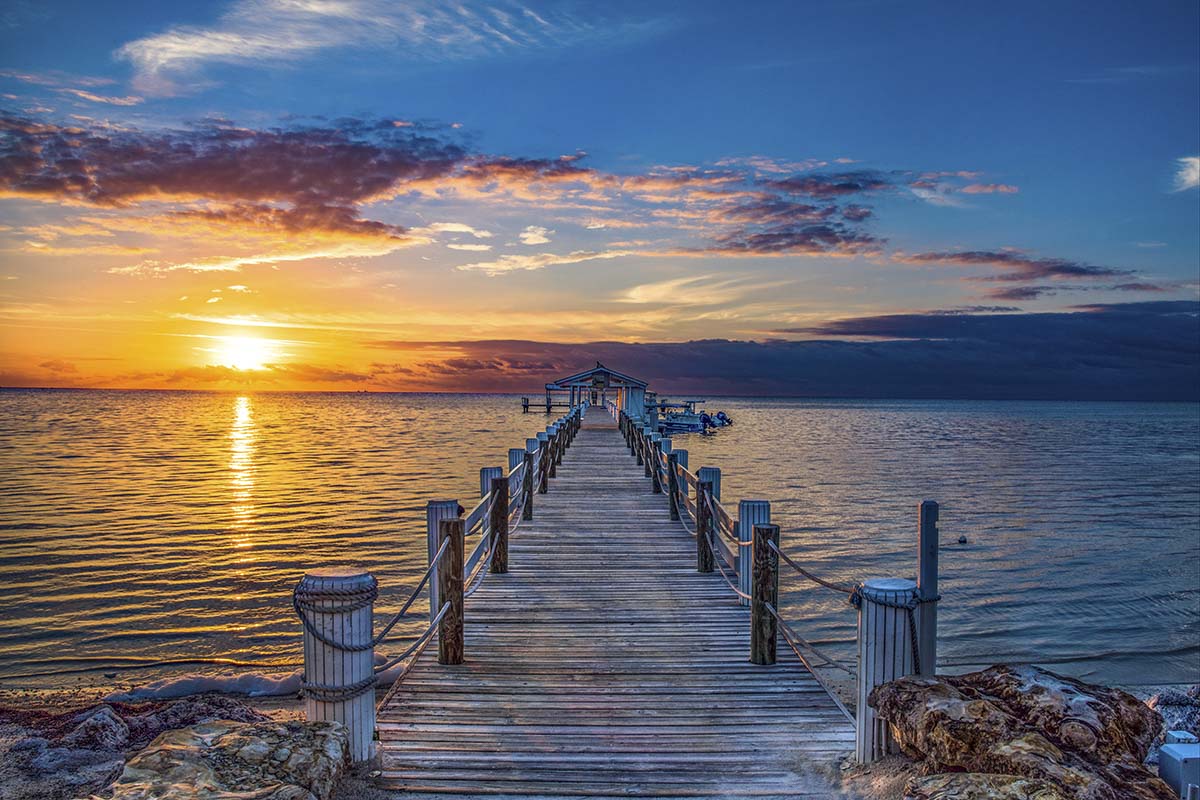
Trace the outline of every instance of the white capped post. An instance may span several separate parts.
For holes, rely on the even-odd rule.
[[[480,498],[484,497],[490,494],[491,490],[491,482],[493,478],[504,477],[505,473],[502,467],[485,467],[480,469]]]
[[[752,593],[752,574],[754,526],[759,525],[770,525],[770,502],[765,500],[741,500],[739,504],[737,526],[737,534],[739,541],[751,543],[738,548],[738,578],[739,590],[747,595]],[[750,601],[744,598],[739,598],[740,605],[749,605]]]
[[[860,763],[871,763],[896,750],[887,723],[879,719],[868,703],[869,694],[876,687],[916,672],[912,649],[913,633],[909,623],[913,620],[917,586],[913,580],[894,578],[881,578],[866,581],[856,592],[859,608],[858,631],[858,676],[856,722],[856,757]]]
[[[376,579],[369,573],[355,568],[327,568],[308,571],[294,590],[294,604],[303,624],[304,677],[303,684],[307,720],[312,721],[336,721],[345,726],[349,735],[349,750],[353,762],[367,761],[374,756],[375,706],[374,688],[373,605],[378,592]]]

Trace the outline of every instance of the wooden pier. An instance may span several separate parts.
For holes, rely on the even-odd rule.
[[[918,581],[888,577],[846,586],[820,578],[787,552],[766,500],[741,499],[733,513],[721,503],[719,468],[688,469],[688,453],[657,433],[646,418],[625,411],[640,406],[645,384],[600,365],[565,381],[576,405],[508,455],[508,465],[480,469],[480,498],[468,512],[457,500],[431,501],[427,507],[429,565],[398,612],[376,634],[372,610],[378,591],[374,576],[358,570],[314,570],[297,585],[292,602],[305,630],[304,688],[309,719],[345,722],[353,761],[379,760],[378,785],[408,797],[833,797],[838,793],[829,780],[846,754],[868,763],[896,750],[889,731],[867,702],[872,688],[904,675],[933,673],[936,662],[937,503],[925,500],[918,511]],[[778,589],[781,568],[845,597],[858,617],[858,668],[837,662],[807,641],[779,614]],[[427,594],[431,616],[424,631],[401,652],[376,664],[373,655],[399,621]],[[849,672],[857,681],[854,717],[828,689],[811,665]],[[579,395],[598,372],[617,397],[597,406]],[[383,674],[394,681],[378,707],[370,699]]]
[[[775,665],[761,666],[749,662],[750,616],[717,572],[697,573],[695,539],[670,516],[662,494],[654,494],[607,410],[592,406],[557,472],[550,493],[538,496],[534,519],[523,523],[508,545],[508,573],[492,575],[465,603],[465,661],[446,666],[429,657],[419,659],[378,715],[382,787],[412,792],[533,797],[592,796],[689,797],[765,796],[828,797],[825,781],[805,772],[814,764],[830,765],[854,748],[854,727],[843,711],[794,654],[784,651]]]

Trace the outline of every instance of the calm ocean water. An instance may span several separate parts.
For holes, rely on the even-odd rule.
[[[0,680],[7,685],[59,686],[108,673],[130,682],[209,670],[291,668],[299,660],[298,627],[289,605],[290,589],[308,566],[342,564],[367,565],[382,581],[380,615],[393,611],[425,564],[424,504],[428,499],[477,498],[479,466],[506,464],[506,452],[547,422],[540,414],[521,415],[516,397],[469,395],[0,391]],[[1019,659],[1106,683],[1200,682],[1200,409],[1195,405],[937,401],[847,401],[724,399],[708,405],[731,413],[737,424],[710,437],[676,436],[676,447],[690,449],[691,465],[723,468],[723,500],[732,510],[740,497],[770,498],[788,550],[819,573],[843,582],[915,571],[916,503],[927,496],[942,502],[941,664],[954,669]],[[856,617],[842,599],[784,575],[783,606],[803,636],[849,659]]]

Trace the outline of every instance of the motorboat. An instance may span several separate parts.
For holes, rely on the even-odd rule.
[[[712,429],[732,425],[733,421],[723,410],[713,415],[697,407],[706,401],[698,399],[688,399],[670,403],[664,398],[658,402],[658,409],[661,416],[658,425],[660,432],[665,435],[680,433],[706,433]]]

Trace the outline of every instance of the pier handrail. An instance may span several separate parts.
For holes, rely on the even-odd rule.
[[[769,524],[769,505],[766,501],[742,500],[737,520],[720,502],[720,469],[702,468],[693,474],[671,449],[671,440],[659,437],[644,421],[612,407],[630,451],[644,468],[654,494],[666,492],[671,516],[697,540],[697,571],[710,573],[716,569],[739,601],[751,605],[751,662],[762,664],[775,663],[777,637],[781,637],[856,727],[856,756],[866,764],[886,754],[891,746],[887,727],[880,725],[867,701],[873,687],[907,674],[932,674],[936,667],[936,639],[938,592],[938,503],[929,499],[920,503],[918,531],[918,580],[882,579],[846,585],[820,577],[781,548],[778,526]],[[838,661],[802,637],[777,609],[780,561],[806,580],[848,598],[847,608],[857,609],[859,670]],[[856,715],[852,715],[814,667],[839,669],[856,678],[858,697]]]
[[[431,551],[428,565],[396,614],[391,616],[380,631],[360,641],[350,640],[362,636],[362,621],[349,626],[330,621],[364,611],[369,633],[379,584],[369,573],[357,574],[346,580],[359,581],[345,589],[337,588],[339,578],[330,581],[318,572],[311,584],[307,575],[293,591],[293,606],[305,632],[305,660],[302,689],[310,705],[309,718],[336,719],[351,728],[351,749],[355,761],[364,760],[370,751],[369,733],[373,731],[376,710],[387,704],[437,632],[441,663],[459,663],[463,656],[463,602],[481,587],[488,574],[507,571],[508,539],[524,519],[532,519],[533,493],[546,493],[557,466],[581,426],[582,417],[589,404],[585,401],[572,407],[523,448],[509,450],[510,469],[486,468],[480,471],[481,497],[466,513],[457,501],[431,501],[426,509]],[[370,654],[385,641],[423,593],[428,593],[432,603],[427,624],[400,653],[374,666],[339,654]],[[403,664],[380,703],[363,708],[359,698],[373,690],[381,674]],[[334,637],[313,623],[310,614],[324,614],[329,631],[338,630],[344,638]],[[464,536],[479,534],[480,540],[464,560]],[[341,676],[341,684],[309,679],[313,674]]]

